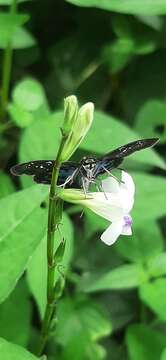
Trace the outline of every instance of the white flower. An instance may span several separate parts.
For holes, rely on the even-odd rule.
[[[92,192],[87,194],[87,197],[83,196],[83,193],[78,190],[64,189],[61,196],[63,199],[74,203],[81,204],[86,207],[87,207],[100,216],[112,222],[111,224],[101,236],[101,240],[108,245],[112,245],[117,239],[121,235],[131,235],[132,233],[131,227],[132,223],[132,219],[129,213],[133,207],[134,201],[135,186],[132,177],[126,172],[122,171],[121,182],[118,182],[114,177],[109,177],[102,181],[102,187],[105,192]]]

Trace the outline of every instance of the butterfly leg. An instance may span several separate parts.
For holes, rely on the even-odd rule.
[[[105,191],[102,185],[102,181],[101,183],[100,179],[98,184],[95,180],[94,183],[96,187],[97,191],[102,192],[103,192],[106,200],[108,200],[107,196],[106,195]]]
[[[72,183],[76,175],[77,177],[79,170],[80,169],[75,169],[77,170],[73,170],[75,171],[71,174],[73,175],[68,176],[64,183],[60,185],[57,186],[59,187],[64,187],[67,185],[65,184]]]
[[[108,198],[102,185],[102,182],[100,180],[100,188],[102,192],[103,192],[106,199],[107,201],[108,199]]]
[[[83,176],[81,177],[82,187],[85,195],[85,199],[86,197],[89,186],[89,181]]]
[[[102,167],[107,174],[110,174],[108,175],[114,178],[114,179],[120,183],[125,183],[123,181],[119,179],[115,176],[108,170],[103,166]]]

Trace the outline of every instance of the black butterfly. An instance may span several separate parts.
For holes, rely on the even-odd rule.
[[[87,157],[83,157],[79,163],[70,161],[64,162],[61,166],[58,179],[58,185],[63,186],[77,188],[83,188],[85,191],[88,190],[90,184],[94,182],[97,177],[105,173],[110,173],[111,170],[118,167],[122,162],[124,158],[137,151],[150,147],[154,145],[158,142],[159,138],[152,138],[148,139],[139,140],[129,143],[118,148],[99,158],[96,158],[91,156]],[[11,173],[17,176],[25,174],[33,176],[33,178],[36,183],[47,184],[51,184],[51,177],[54,164],[54,160],[36,160],[16,165],[11,168]]]

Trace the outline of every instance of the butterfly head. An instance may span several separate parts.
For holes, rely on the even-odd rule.
[[[94,157],[90,157],[91,156],[87,157],[83,157],[80,163],[84,169],[92,171],[95,169],[96,165],[96,159]]]

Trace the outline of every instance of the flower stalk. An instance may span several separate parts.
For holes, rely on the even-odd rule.
[[[93,105],[90,105],[90,111],[89,108],[89,104],[85,104],[83,108],[84,110],[80,120],[78,109],[78,105],[76,97],[73,95],[65,99],[64,106],[65,104],[64,113],[64,120],[61,132],[62,135],[60,144],[53,169],[49,197],[48,221],[47,234],[47,302],[41,331],[39,344],[37,352],[37,356],[41,356],[45,347],[50,331],[52,321],[56,316],[56,305],[57,299],[61,296],[64,286],[63,274],[60,273],[61,277],[60,281],[55,281],[55,271],[58,270],[58,265],[63,259],[65,248],[65,242],[63,238],[59,246],[55,246],[55,234],[61,222],[63,210],[63,200],[58,196],[61,190],[57,187],[60,168],[64,159],[69,158],[76,149],[86,134],[92,122],[93,116]],[[81,123],[82,128],[81,141],[80,138],[80,134],[78,131],[78,123]],[[72,137],[74,133],[74,142]]]
[[[9,88],[11,75],[12,63],[13,53],[12,44],[10,40],[6,48],[5,47],[4,53],[2,69],[2,77],[1,96],[1,104],[0,115],[0,119],[4,120],[3,118],[5,114],[8,101]],[[17,0],[13,0],[11,4],[10,11],[11,14],[16,14],[17,10]]]
[[[55,272],[57,264],[56,259],[56,253],[53,252],[55,247],[54,242],[54,237],[56,230],[57,230],[62,218],[63,206],[63,200],[58,198],[57,189],[57,182],[60,168],[61,164],[60,157],[66,141],[66,136],[62,134],[62,137],[58,153],[56,158],[55,163],[53,170],[49,196],[48,224],[47,233],[47,303],[46,307],[42,326],[41,333],[37,354],[39,357],[42,353],[46,344],[49,334],[52,318],[55,313],[56,307],[55,279]]]

